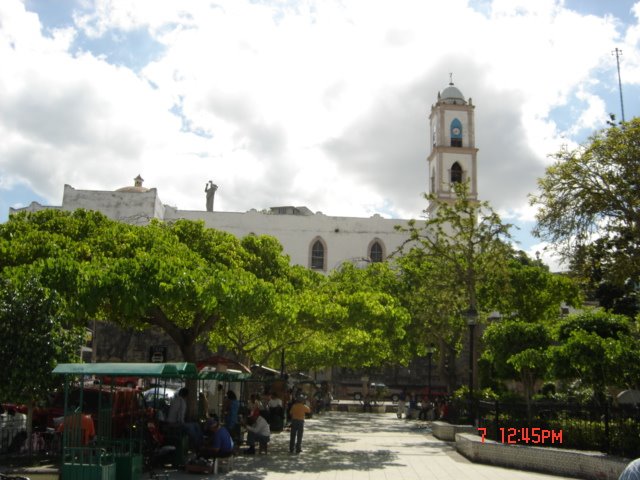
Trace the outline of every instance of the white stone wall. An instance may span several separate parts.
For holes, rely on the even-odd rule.
[[[571,476],[588,480],[617,480],[629,460],[610,456],[600,452],[583,451],[526,445],[504,444],[485,439],[483,443],[478,435],[466,433],[455,434],[456,450],[470,460],[479,463],[485,463],[512,468],[535,471],[565,476]]]
[[[408,235],[395,231],[395,225],[408,225],[406,220],[385,219],[377,215],[370,218],[344,217],[334,217],[321,214],[307,215],[280,215],[266,214],[254,211],[244,213],[221,212],[185,211],[165,207],[165,221],[183,218],[194,220],[204,220],[206,226],[231,233],[240,238],[252,233],[259,235],[265,234],[276,237],[283,246],[284,252],[292,258],[290,263],[310,267],[310,248],[316,238],[321,238],[326,245],[327,270],[333,270],[345,261],[368,258],[370,245],[377,239],[383,246],[384,251],[387,256],[396,250],[406,239]]]
[[[89,190],[77,190],[66,184],[64,190],[62,206],[64,210],[72,211],[80,208],[99,211],[111,219],[134,224],[146,224],[152,218],[162,218],[164,208],[158,208],[163,205],[159,201],[156,189],[151,189],[146,192],[95,191]]]
[[[65,184],[62,207],[48,207],[35,203],[20,209],[11,209],[11,213],[24,210],[35,211],[47,208],[59,208],[70,211],[80,208],[99,211],[112,219],[134,224],[144,225],[154,218],[166,221],[181,219],[202,220],[207,227],[226,231],[240,238],[250,234],[271,235],[279,240],[285,253],[290,256],[292,264],[310,267],[311,244],[321,238],[326,246],[326,271],[331,271],[346,261],[368,260],[370,247],[376,239],[382,246],[385,258],[398,249],[406,239],[408,235],[395,231],[395,225],[407,225],[407,220],[385,219],[378,215],[368,218],[328,216],[320,213],[308,215],[283,215],[262,213],[254,210],[247,212],[216,212],[181,210],[162,204],[155,188],[145,192],[99,191],[79,190]]]

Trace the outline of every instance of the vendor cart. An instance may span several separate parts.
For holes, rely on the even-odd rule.
[[[114,377],[141,377],[162,379],[193,378],[198,372],[192,363],[78,363],[74,364],[60,364],[53,370],[54,374],[64,375],[64,419],[62,423],[62,447],[61,480],[136,480],[141,478],[143,461],[142,456],[147,408],[138,391],[131,389],[121,389],[113,385],[103,385],[99,380],[95,386],[92,378]],[[88,406],[85,400],[86,391],[99,389],[94,405]],[[72,397],[71,392],[78,392]]]

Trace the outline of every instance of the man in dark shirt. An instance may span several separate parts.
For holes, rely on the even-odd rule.
[[[201,456],[209,458],[222,458],[230,456],[234,453],[234,443],[230,434],[226,427],[220,425],[218,418],[214,417],[207,421],[205,428],[205,433],[207,436],[203,447],[200,452]]]

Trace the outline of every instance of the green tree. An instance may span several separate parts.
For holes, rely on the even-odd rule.
[[[8,402],[23,403],[28,406],[28,434],[31,432],[33,406],[39,401],[44,399],[55,385],[51,373],[57,363],[73,361],[78,358],[80,348],[84,340],[85,329],[73,325],[72,321],[67,316],[64,301],[56,292],[44,288],[28,274],[21,273],[10,278],[0,277],[0,363],[6,367],[0,370],[0,400]]]
[[[283,349],[287,350],[288,363],[298,363],[295,353],[297,344],[308,342],[315,333],[317,322],[316,315],[323,313],[312,306],[316,303],[316,292],[324,280],[324,276],[303,267],[290,265],[288,256],[283,254],[281,245],[274,237],[249,235],[240,241],[247,254],[247,268],[259,279],[270,283],[274,289],[272,308],[259,311],[252,315],[244,315],[234,318],[225,318],[209,337],[211,347],[223,346],[241,356],[245,362],[264,364],[278,360]]]
[[[3,272],[27,266],[38,272],[43,284],[64,296],[69,313],[80,323],[86,323],[89,318],[109,321],[126,328],[145,329],[151,326],[161,329],[177,344],[185,361],[196,362],[196,344],[206,341],[208,334],[220,323],[245,316],[253,317],[273,310],[276,304],[274,283],[257,277],[249,268],[251,256],[233,235],[204,227],[204,223],[181,220],[168,225],[154,220],[144,228],[112,221],[97,213],[81,211],[67,212],[49,210],[32,214],[13,215],[0,229],[0,247],[6,254],[2,261]]]
[[[417,301],[408,300],[413,321],[417,323],[411,331],[423,330],[431,332],[442,341],[441,347],[457,355],[461,347],[460,341],[466,327],[465,315],[479,315],[481,319],[495,302],[494,297],[485,287],[502,283],[506,273],[507,261],[511,253],[511,247],[504,241],[510,238],[509,230],[511,226],[503,223],[487,202],[479,202],[470,198],[467,183],[454,183],[451,200],[442,200],[433,195],[425,195],[425,199],[436,204],[435,215],[431,218],[425,209],[426,220],[422,222],[410,221],[408,228],[396,227],[409,233],[409,238],[400,251],[407,257],[399,262],[406,276],[404,298],[410,298],[413,290],[424,297]],[[453,372],[455,355],[448,358],[442,356],[441,360],[450,366],[449,377],[450,386],[455,387]],[[480,298],[481,290],[486,294]]]
[[[142,329],[155,326],[163,330],[176,342],[186,361],[195,361],[195,345],[222,319],[272,309],[274,285],[256,277],[247,267],[250,257],[236,238],[230,234],[205,228],[203,223],[183,220],[170,224],[153,221],[147,226],[135,226],[112,221],[98,213],[82,211],[68,212],[48,210],[36,213],[16,215],[0,227],[1,248],[5,254],[1,266],[6,271],[28,265],[37,270],[44,285],[64,295],[69,311],[81,321],[92,318],[107,320],[128,328]]]
[[[548,360],[545,353],[551,342],[551,337],[546,326],[542,323],[508,319],[488,325],[483,335],[483,343],[485,348],[482,354],[482,361],[487,363],[492,376],[497,379],[521,381],[524,388],[528,411],[530,415],[531,402],[536,382],[544,377],[548,369]]]
[[[640,197],[638,189],[640,184],[640,168],[637,161],[640,156],[640,118],[635,118],[629,122],[621,123],[595,133],[585,145],[573,150],[562,150],[553,156],[555,161],[546,171],[544,177],[538,180],[539,194],[530,196],[530,204],[540,207],[534,234],[551,242],[556,250],[571,266],[574,272],[588,276],[592,281],[592,287],[596,287],[602,280],[621,286],[628,278],[637,283],[640,277]]]
[[[581,292],[578,284],[570,276],[550,272],[548,267],[539,260],[535,260],[528,257],[525,252],[519,251],[510,256],[507,267],[506,276],[499,278],[499,284],[489,285],[485,296],[494,298],[494,309],[500,312],[503,318],[517,319],[528,322],[552,321],[558,319],[563,303],[577,308],[581,303]]]
[[[462,343],[462,336],[467,330],[464,318],[459,313],[467,308],[467,301],[463,289],[457,288],[445,266],[438,262],[433,262],[423,249],[415,248],[397,259],[400,272],[400,285],[398,296],[411,315],[411,322],[407,327],[406,344],[413,356],[424,357],[426,353],[426,347],[432,343],[436,345],[437,351],[436,357],[441,376],[447,380],[451,389],[456,388],[456,368],[455,359],[459,353]]]
[[[91,262],[88,278],[98,308],[95,313],[105,312],[108,319],[128,328],[146,328],[151,325],[158,327],[168,334],[180,348],[185,361],[196,362],[196,345],[207,340],[208,334],[224,320],[228,321],[245,316],[254,316],[272,309],[274,304],[274,285],[258,278],[247,268],[247,256],[239,241],[230,234],[206,228],[203,223],[180,220],[172,224],[154,222],[144,227],[122,226],[115,231],[119,245],[126,251],[105,249],[100,257]]]
[[[608,386],[626,386],[637,383],[637,377],[633,378],[638,371],[637,365],[640,360],[640,342],[635,325],[627,317],[610,313],[600,310],[589,310],[584,312],[570,316],[555,326],[553,334],[555,345],[550,348],[551,364],[555,377],[568,380],[580,380],[583,385],[593,388],[597,399],[602,400]]]
[[[365,268],[359,268],[354,264],[346,262],[338,269],[331,273],[321,292],[322,303],[330,302],[335,306],[330,313],[320,318],[322,323],[318,325],[325,335],[324,343],[329,345],[333,356],[324,358],[323,365],[337,365],[353,367],[363,367],[378,366],[391,363],[407,363],[409,359],[406,347],[406,328],[410,320],[409,314],[394,294],[396,288],[397,274],[387,262],[371,263]]]

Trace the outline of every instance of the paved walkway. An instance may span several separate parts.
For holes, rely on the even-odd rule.
[[[268,455],[241,455],[236,457],[234,471],[220,475],[200,475],[171,471],[168,478],[172,480],[187,480],[224,478],[230,480],[392,480],[530,480],[539,479],[556,480],[568,478],[471,463],[457,453],[451,444],[439,440],[432,436],[424,422],[398,420],[394,414],[375,414],[331,412],[306,421],[302,452],[299,456],[288,453],[288,432],[272,435]]]

